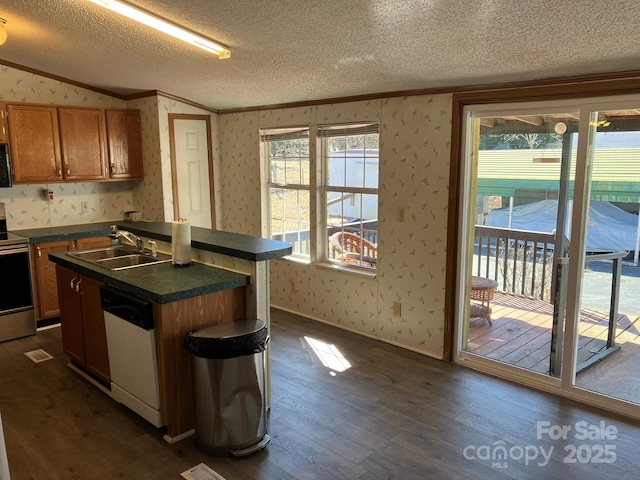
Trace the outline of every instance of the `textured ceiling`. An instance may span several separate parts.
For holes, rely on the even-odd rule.
[[[130,2],[229,46],[232,58],[221,61],[212,55],[116,15],[85,0],[1,0],[0,17],[7,19],[8,42],[0,48],[0,59],[121,94],[158,90],[216,109],[268,105],[375,93],[504,82],[640,69],[640,2],[636,0],[605,2],[601,0],[529,1],[499,0],[414,0],[410,1],[342,0],[309,1],[303,0],[134,0]]]

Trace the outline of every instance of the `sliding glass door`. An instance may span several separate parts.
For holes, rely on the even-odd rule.
[[[584,265],[578,273],[581,279],[580,300],[580,314],[577,318],[576,372],[572,383],[581,389],[635,404],[640,404],[640,287],[639,249],[640,245],[638,214],[640,199],[640,112],[638,103],[623,102],[616,105],[594,105],[590,115],[587,160],[589,167],[585,169],[585,204],[583,226],[585,240]]]
[[[554,109],[542,108],[471,112],[468,118],[466,186],[468,213],[465,217],[465,273],[460,306],[461,350],[470,354],[543,375],[559,376],[559,370],[566,295],[566,269],[568,254],[569,213],[574,181],[579,118],[579,110]]]
[[[464,120],[459,231],[457,299],[457,360],[483,370],[580,395],[605,395],[634,404],[640,404],[640,371],[637,379],[628,373],[632,365],[640,365],[640,306],[636,299],[640,292],[638,214],[640,199],[640,101],[632,98],[608,100],[467,106]]]

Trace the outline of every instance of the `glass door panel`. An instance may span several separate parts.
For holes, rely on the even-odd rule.
[[[591,164],[588,180],[588,215],[585,231],[586,239],[580,301],[580,311],[577,328],[578,334],[574,352],[577,358],[574,385],[586,390],[635,404],[640,404],[640,286],[639,249],[640,245],[638,213],[640,202],[640,110],[627,108],[601,111],[594,115],[591,124],[593,143],[589,157]]]
[[[560,376],[560,371],[566,295],[565,269],[568,257],[571,203],[573,193],[579,118],[579,112],[521,110],[489,115],[472,113],[468,124],[466,166],[466,203],[469,213],[462,230],[466,232],[464,252],[466,273],[460,307],[461,350],[466,353],[545,375]]]

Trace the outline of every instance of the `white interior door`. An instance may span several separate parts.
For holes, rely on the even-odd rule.
[[[178,217],[188,219],[193,226],[212,228],[211,201],[210,186],[207,122],[203,120],[189,119],[174,119],[174,137],[178,209]]]

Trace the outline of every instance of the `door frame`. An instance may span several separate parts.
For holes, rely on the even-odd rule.
[[[578,100],[581,113],[581,132],[586,132],[582,124],[588,124],[590,109],[600,110],[621,102],[629,101],[638,104],[639,88],[630,95],[629,89],[621,91],[598,90],[567,95],[566,91],[555,98],[551,95],[537,95],[533,97],[520,97],[510,92],[509,97],[490,92],[488,97],[480,93],[454,95],[452,126],[452,140],[450,170],[449,209],[446,289],[445,322],[444,355],[446,360],[462,364],[468,367],[537,389],[576,400],[633,418],[640,419],[640,406],[590,391],[574,385],[577,335],[577,321],[568,319],[575,317],[580,306],[579,291],[581,286],[582,250],[585,242],[583,232],[579,232],[576,225],[572,225],[572,232],[580,233],[570,247],[570,256],[581,260],[570,263],[568,277],[570,281],[567,294],[571,299],[566,306],[568,323],[565,335],[565,353],[570,353],[563,362],[561,378],[547,377],[486,359],[463,353],[458,357],[460,335],[458,331],[458,317],[464,314],[461,289],[461,277],[465,272],[460,271],[461,260],[465,260],[466,248],[459,240],[464,231],[465,214],[469,211],[461,197],[462,189],[467,188],[469,171],[462,162],[468,136],[465,107],[469,105],[480,105],[490,103],[496,108],[502,103],[518,104],[536,102],[541,105],[550,100],[569,100]],[[580,222],[584,231],[584,223],[581,219],[587,205],[589,188],[586,184],[588,165],[575,179],[576,190],[581,194],[574,197],[572,223]],[[589,138],[585,135],[579,138],[577,156],[586,158]]]
[[[177,163],[175,147],[175,126],[174,122],[177,120],[203,120],[206,122],[207,142],[208,169],[209,175],[209,197],[211,208],[211,221],[212,229],[216,229],[215,199],[214,186],[214,174],[212,148],[211,119],[209,115],[189,114],[182,114],[168,113],[171,171],[171,175],[173,202],[173,220],[179,219],[179,197],[177,177]]]

